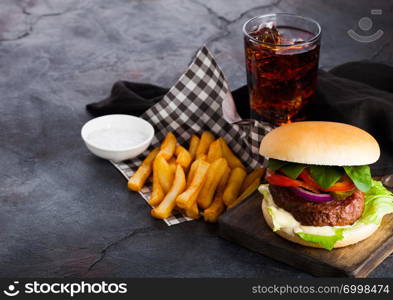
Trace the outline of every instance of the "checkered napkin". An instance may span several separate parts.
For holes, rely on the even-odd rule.
[[[147,110],[141,117],[150,122],[155,127],[155,136],[149,151],[160,144],[168,132],[173,132],[181,145],[186,145],[193,134],[199,135],[205,130],[209,130],[218,137],[223,137],[237,156],[250,168],[254,168],[262,163],[263,159],[258,153],[260,140],[270,129],[269,124],[260,123],[254,120],[241,120],[237,113],[228,85],[221,70],[210,52],[206,47],[202,47],[197,53],[194,59],[186,71],[169,91],[162,100]],[[135,159],[118,163],[111,162],[128,180],[146,156],[147,152]],[[177,213],[164,220],[169,226],[186,221],[193,220]],[[140,193],[147,202],[150,197],[151,185],[147,184]]]

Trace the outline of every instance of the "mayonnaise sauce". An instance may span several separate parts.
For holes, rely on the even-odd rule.
[[[106,150],[124,150],[130,148],[139,144],[146,140],[147,136],[141,132],[137,131],[133,131],[131,134],[129,130],[118,128],[104,128],[92,132],[87,136],[87,140],[96,147],[105,149]]]

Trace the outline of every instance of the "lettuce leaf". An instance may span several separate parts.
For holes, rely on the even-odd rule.
[[[393,194],[388,190],[384,187],[382,183],[378,181],[372,180],[372,184],[371,187],[367,193],[365,193],[365,208],[363,213],[358,222],[361,222],[367,224],[373,223],[379,225],[384,215],[391,213],[393,213]]]
[[[267,207],[268,214],[274,218],[274,211],[271,207]],[[274,223],[273,221],[274,229],[273,227],[273,232],[275,232],[279,230],[280,228],[281,227],[277,227]]]
[[[342,170],[338,167],[326,166],[319,166],[313,165],[309,167],[311,176],[317,183],[320,186],[325,189],[329,188],[333,185],[341,178],[343,174]]]
[[[343,167],[346,173],[351,179],[354,183],[357,188],[363,192],[368,192],[372,185],[372,181],[371,174],[369,166],[365,165],[366,166],[345,166]]]
[[[301,232],[297,233],[297,235],[307,242],[315,243],[319,245],[328,250],[332,250],[336,242],[343,239],[343,234],[344,228],[336,228],[335,230],[335,234],[330,236],[326,236],[310,234],[305,233]]]
[[[267,163],[267,167],[270,169],[275,171],[278,170],[287,164],[289,163],[287,162],[270,158]]]
[[[297,178],[300,174],[307,166],[303,164],[289,164],[282,167],[281,170],[284,174],[293,179],[297,179]]]

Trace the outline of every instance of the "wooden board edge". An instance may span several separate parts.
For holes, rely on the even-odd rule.
[[[385,241],[382,245],[365,260],[348,273],[349,277],[361,278],[365,278],[389,256],[393,253],[393,234],[390,238]]]

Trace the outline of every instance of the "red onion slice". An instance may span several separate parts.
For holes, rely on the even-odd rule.
[[[334,200],[334,198],[329,194],[322,193],[320,194],[312,193],[314,192],[307,191],[299,187],[294,187],[293,190],[294,193],[299,196],[308,201],[315,202],[328,202]]]

